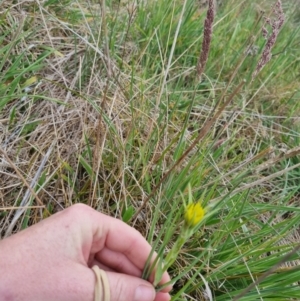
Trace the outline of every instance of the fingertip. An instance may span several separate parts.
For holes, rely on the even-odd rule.
[[[164,285],[172,281],[171,280],[171,279],[168,273],[166,272],[165,272],[162,277],[158,284],[158,286],[164,286],[160,291],[160,292],[167,293],[171,291],[173,287],[171,283],[168,285]]]
[[[161,289],[160,292],[164,293],[168,293],[172,290],[173,286],[171,284]]]
[[[166,283],[167,283],[171,282],[171,279],[168,273],[166,271],[163,275],[161,282],[162,285]],[[163,292],[168,292],[172,290],[173,286],[174,285],[170,284],[169,285],[165,287],[162,291]]]
[[[169,299],[156,299],[155,289],[148,281],[140,279],[140,278],[124,274],[117,273],[113,272],[106,272],[110,288],[111,301],[115,301],[130,300],[139,301],[143,300],[148,301],[153,301],[153,299],[159,301],[166,301]]]
[[[167,301],[171,300],[171,298],[170,294],[161,292],[158,292],[156,295],[155,299],[153,300],[156,301]]]

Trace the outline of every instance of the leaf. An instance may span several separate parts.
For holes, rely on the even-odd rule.
[[[122,217],[123,222],[127,223],[131,218],[134,215],[135,211],[133,206],[129,206],[127,209],[123,210]]]

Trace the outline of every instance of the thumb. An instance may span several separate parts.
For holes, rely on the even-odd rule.
[[[111,301],[153,301],[155,298],[155,290],[153,286],[148,282],[142,279],[136,277],[118,273],[110,272],[106,272],[110,286]]]

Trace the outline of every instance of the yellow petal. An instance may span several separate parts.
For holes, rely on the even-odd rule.
[[[194,227],[203,219],[205,212],[203,208],[199,202],[197,203],[192,203],[187,206],[184,217],[185,219],[186,224],[190,227]]]

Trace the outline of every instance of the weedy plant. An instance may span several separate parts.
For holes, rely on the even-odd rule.
[[[188,187],[188,205],[184,203],[185,198],[183,196],[183,202],[175,202],[171,205],[172,209],[168,215],[165,224],[165,228],[159,232],[155,245],[158,249],[158,259],[150,264],[153,253],[149,256],[148,263],[145,269],[143,277],[146,279],[156,270],[155,275],[154,286],[158,285],[162,275],[166,271],[172,266],[179,257],[185,243],[189,241],[206,219],[214,215],[218,215],[220,203],[225,201],[227,197],[234,204],[233,200],[238,196],[239,202],[241,197],[238,193],[241,189],[229,191],[226,197],[209,206],[213,208],[211,212],[204,217],[208,207],[204,209],[200,201],[194,202],[191,187],[189,182]],[[169,170],[164,175],[143,203],[136,215],[141,211],[143,206],[154,196],[160,186],[182,162],[196,146],[197,144],[205,138],[212,126],[244,85],[247,81],[242,81],[228,98],[227,100],[223,99],[228,88],[225,89],[221,96],[221,101],[216,104],[215,110],[216,114],[212,113],[209,120],[205,122],[193,142],[182,154]],[[264,298],[264,290],[259,288],[259,284],[269,276],[281,270],[283,264],[287,261],[295,257],[300,248],[297,244],[294,248],[290,248],[290,254],[281,253],[281,258],[273,267],[269,266],[270,270],[260,271],[259,276],[255,275],[254,276],[247,259],[242,258],[252,282],[244,281],[243,288],[228,292],[234,300],[246,299],[253,298],[253,289],[255,289],[258,296],[262,299]],[[270,25],[272,29],[270,36],[264,24],[262,28],[262,34],[267,41],[263,47],[261,56],[252,75],[251,83],[266,64],[270,61],[272,56],[271,52],[285,19],[281,1],[277,1],[272,9],[273,19],[266,17],[263,22]],[[190,273],[193,268],[197,263],[201,262],[199,270],[196,270],[182,290],[177,293],[173,299],[177,300],[181,292],[187,291],[191,280],[193,281],[199,275],[205,287],[201,295],[203,299],[213,300],[213,295],[209,287],[208,283],[200,273],[205,267],[205,263],[211,266],[211,255],[206,258],[199,254],[193,258],[191,265],[186,260],[177,275],[172,282],[173,285],[178,280]],[[209,0],[207,13],[204,25],[202,48],[196,69],[198,78],[201,82],[201,76],[204,71],[208,58],[212,36],[213,23],[215,14],[214,1]],[[240,256],[233,258],[231,264],[235,265],[241,258],[242,251],[247,245],[247,243],[242,237],[240,242],[233,240],[235,247],[239,249]],[[238,71],[249,53],[250,46],[231,75],[229,83],[234,79]],[[244,222],[242,216],[238,217],[239,221],[234,227],[241,227],[246,233],[250,231]],[[227,236],[226,230],[230,232],[227,227],[224,234],[218,233],[219,237],[217,241],[226,245]],[[250,249],[246,253],[252,253],[257,246],[250,238]],[[265,246],[257,253],[261,256],[269,247]],[[244,179],[248,172],[238,175],[239,181]],[[166,247],[170,241],[173,241],[173,245],[166,253]],[[205,234],[203,230],[197,236],[197,240]],[[206,277],[210,277],[211,271],[205,271]],[[205,247],[200,247],[202,254],[205,254]],[[246,201],[242,201],[243,205],[240,214],[242,214],[244,207]],[[249,39],[253,44],[258,37]],[[177,237],[174,243],[174,233],[178,231]],[[218,252],[219,248],[213,249],[211,253]],[[293,270],[298,276],[298,268]],[[176,207],[179,213],[175,214],[174,209]],[[214,194],[214,188],[210,188],[211,193]],[[247,193],[242,198],[248,199]],[[239,285],[238,281],[234,281],[235,285]],[[180,221],[184,215],[184,222]],[[216,180],[213,185],[218,185]],[[244,247],[240,249],[240,243]],[[235,277],[238,278],[239,271]],[[207,205],[211,201],[207,200]],[[161,244],[160,248],[156,244]],[[256,261],[259,257],[255,256]],[[160,290],[159,285],[156,289]],[[183,7],[185,8],[186,0]],[[173,221],[169,220],[170,216]],[[220,105],[223,101],[224,105]],[[202,151],[205,149],[200,147]],[[265,261],[264,257],[261,261]]]

